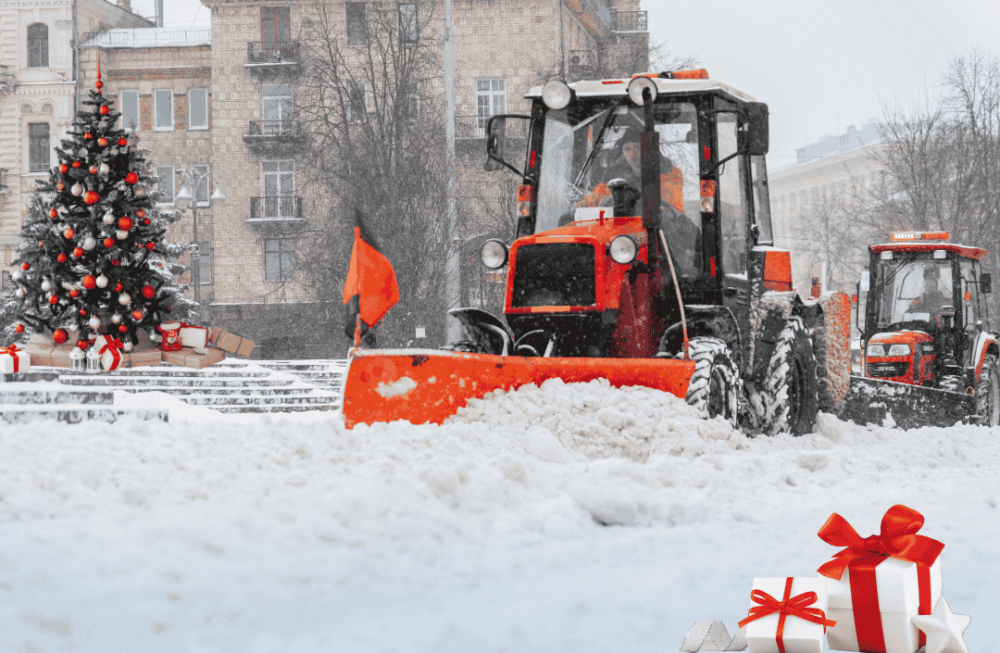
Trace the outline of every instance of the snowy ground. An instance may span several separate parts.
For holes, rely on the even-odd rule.
[[[1000,608],[1000,431],[975,426],[911,431],[856,427],[823,415],[813,436],[746,439],[719,422],[702,421],[674,397],[645,389],[618,390],[593,384],[568,386],[555,382],[480,401],[442,427],[395,424],[346,430],[329,414],[282,417],[222,416],[153,394],[131,399],[174,408],[171,422],[0,425],[0,652],[194,652],[433,651],[468,653],[676,651],[694,620],[719,618],[732,631],[747,609],[753,576],[813,575],[835,550],[815,535],[831,512],[841,512],[863,536],[877,531],[882,512],[897,502],[918,509],[927,519],[922,533],[943,541],[944,594],[955,612],[973,615],[966,637],[970,653],[1000,653],[992,625]]]

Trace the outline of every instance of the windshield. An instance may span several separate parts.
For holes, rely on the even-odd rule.
[[[614,216],[614,199],[608,185],[611,180],[620,179],[633,191],[626,191],[625,215],[642,216],[641,188],[639,166],[639,137],[644,125],[642,108],[616,101],[596,103],[578,102],[563,110],[549,110],[546,114],[535,233],[543,232],[576,220],[595,219],[603,209],[606,217]],[[688,102],[657,105],[654,112],[661,153],[661,223],[675,261],[683,274],[693,274],[697,268],[695,258],[700,231],[697,116],[694,105]]]
[[[942,306],[953,306],[953,296],[951,262],[947,260],[935,260],[927,256],[893,261],[882,261],[878,268],[879,279],[877,279],[878,301],[878,328],[885,328],[892,324],[909,321],[925,321],[938,326]]]

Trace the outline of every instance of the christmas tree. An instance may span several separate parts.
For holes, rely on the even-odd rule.
[[[157,340],[155,329],[162,322],[186,318],[193,304],[182,296],[175,277],[185,268],[173,263],[184,247],[164,241],[165,227],[180,216],[154,209],[155,191],[150,188],[156,179],[148,174],[149,165],[137,142],[137,136],[116,127],[120,115],[100,92],[103,85],[98,66],[98,78],[69,135],[56,150],[60,163],[46,182],[40,182],[28,208],[13,279],[3,312],[16,317],[3,338],[8,342],[27,332],[50,332],[57,343],[65,341],[69,331],[79,331],[81,349],[102,333],[121,339],[127,352],[138,341],[141,330]]]

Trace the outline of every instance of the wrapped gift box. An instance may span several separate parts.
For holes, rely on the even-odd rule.
[[[193,348],[183,347],[179,350],[170,352],[161,352],[163,362],[197,369],[201,369],[225,359],[225,353],[219,349],[207,348],[205,354],[197,353]]]
[[[79,340],[79,332],[67,331],[68,336],[66,342],[56,345],[52,339],[51,334],[37,333],[32,335],[23,349],[30,355],[33,366],[47,366],[69,368],[71,367],[69,355],[73,350]]]
[[[786,653],[824,653],[828,650],[823,623],[815,623],[795,615],[786,615],[782,629],[782,643]],[[746,623],[746,637],[749,653],[779,653],[777,631],[780,615],[777,611]],[[820,610],[826,613],[828,604],[826,579],[821,577],[801,578],[792,578],[790,599],[809,592],[816,593],[816,601],[808,605],[809,608]],[[754,578],[753,589],[765,592],[776,601],[783,601],[787,578]],[[833,618],[826,614],[827,619]],[[760,604],[755,603],[752,608]]]
[[[161,350],[147,342],[143,345],[136,346],[129,353],[119,348],[109,348],[101,353],[101,365],[104,370],[110,371],[137,367],[158,365],[162,363]],[[113,342],[110,336],[99,336],[95,345],[101,351],[109,341]]]
[[[202,327],[190,325],[182,323],[179,332],[180,340],[183,347],[198,347],[205,348],[208,344],[209,331],[207,327]]]
[[[228,332],[218,327],[213,327],[209,335],[209,343],[218,348],[242,357],[249,357],[255,345],[253,341]]]
[[[886,653],[913,653],[920,648],[919,630],[912,623],[912,618],[919,613],[919,588],[917,563],[894,558],[887,558],[874,568],[879,613]],[[827,631],[829,646],[834,649],[848,651],[859,651],[856,623],[851,592],[851,578],[852,570],[848,568],[840,580],[826,579],[829,602],[829,618],[836,620],[838,624]],[[930,567],[930,588],[931,606],[936,603],[942,592],[941,562],[940,557]],[[862,572],[855,571],[856,576]]]
[[[11,374],[24,372],[30,370],[31,366],[31,359],[30,354],[16,347],[16,345],[12,345],[8,347],[0,347],[0,373],[5,374]]]

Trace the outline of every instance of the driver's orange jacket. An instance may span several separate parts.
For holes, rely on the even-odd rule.
[[[684,213],[683,196],[683,177],[681,172],[677,167],[673,167],[670,172],[661,174],[661,200],[670,205],[680,213]],[[576,205],[580,207],[597,207],[603,199],[611,198],[611,192],[606,183],[601,181],[593,191],[587,195]]]

